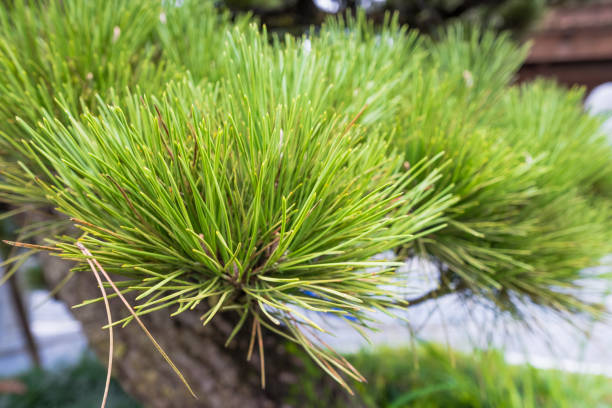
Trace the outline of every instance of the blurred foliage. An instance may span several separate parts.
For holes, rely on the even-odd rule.
[[[496,30],[510,30],[520,33],[529,27],[541,16],[547,5],[561,3],[554,0],[432,0],[428,1],[416,0],[224,0],[225,5],[234,10],[250,10],[270,27],[290,29],[311,24],[321,24],[326,14],[342,13],[360,8],[365,9],[373,20],[381,21],[386,12],[397,12],[401,23],[426,32],[430,32],[442,24],[457,19],[465,19]]]
[[[431,68],[422,70],[399,88],[404,99],[397,117],[396,145],[404,150],[407,163],[416,163],[424,157],[443,152],[449,161],[439,185],[449,185],[460,200],[446,212],[448,227],[418,241],[408,250],[440,261],[444,265],[436,295],[465,289],[468,295],[481,294],[502,309],[518,312],[522,304],[533,302],[559,310],[573,310],[580,307],[568,293],[581,274],[580,269],[596,264],[610,249],[610,207],[611,151],[605,136],[600,130],[601,120],[586,115],[581,105],[583,89],[566,90],[544,80],[512,87],[513,78],[525,55],[526,47],[518,47],[506,36],[453,25],[443,30],[442,39],[426,44],[430,54],[426,64]]]
[[[471,354],[457,352],[439,345],[424,343],[414,347],[390,348],[385,347],[348,356],[354,364],[368,379],[368,383],[353,386],[365,407],[372,408],[562,408],[588,407],[593,408],[612,407],[612,379],[602,376],[570,373],[556,370],[537,369],[529,365],[509,365],[500,351],[477,351]],[[17,378],[28,387],[24,395],[0,395],[0,408],[86,408],[98,406],[104,386],[105,368],[90,355],[86,355],[75,365],[53,370],[32,369]],[[321,390],[321,370],[308,359],[303,358],[304,367],[286,402],[291,406],[302,408],[321,407],[321,400],[332,401],[331,395],[338,389]],[[112,380],[107,408],[140,408],[139,404],[123,391],[117,382]],[[303,357],[303,353],[290,343],[291,352]],[[329,408],[346,408],[340,404]]]
[[[477,351],[472,354],[460,353],[438,345],[425,343],[414,347],[394,348],[380,348],[373,351],[363,351],[349,357],[354,366],[368,378],[368,382],[355,384],[355,390],[368,408],[473,408],[536,408],[612,407],[612,379],[602,376],[570,373],[556,370],[537,369],[529,365],[511,365],[506,362],[502,353],[498,351]],[[313,364],[305,360],[305,366],[288,402],[300,407],[320,407],[320,399],[308,399],[309,390],[319,387],[320,373]]]
[[[0,408],[89,408],[98,406],[104,391],[106,370],[97,360],[90,355],[84,355],[80,361],[74,366],[65,366],[56,370],[33,369],[19,376],[19,380],[23,382],[28,390],[22,395],[0,395]],[[113,379],[110,389],[107,408],[140,408],[139,404],[122,390],[119,384]]]

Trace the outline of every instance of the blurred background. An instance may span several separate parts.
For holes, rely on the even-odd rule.
[[[319,315],[322,324],[332,326],[339,335],[324,340],[347,354],[354,354],[355,364],[371,382],[359,391],[372,406],[501,406],[499,401],[511,401],[508,406],[612,407],[612,322],[587,320],[567,322],[537,310],[531,311],[538,326],[527,327],[491,311],[487,306],[449,296],[412,308],[405,314],[410,326],[382,316],[379,331],[371,333],[372,344],[368,344],[338,322]],[[235,13],[251,12],[272,30],[298,34],[311,25],[318,25],[330,14],[350,12],[363,7],[374,22],[381,22],[386,12],[397,11],[400,22],[434,36],[441,26],[460,19],[501,31],[510,30],[518,42],[531,41],[531,51],[516,80],[520,82],[549,76],[565,86],[586,86],[585,108],[594,114],[609,114],[612,110],[612,1],[480,0],[226,0],[220,4]],[[85,336],[65,305],[55,300],[43,280],[38,261],[30,259],[9,279],[2,278],[8,271],[0,271],[0,407],[88,407],[96,405],[104,387],[105,368],[89,353]],[[415,259],[404,268],[426,292],[435,279],[435,268]],[[136,403],[114,383],[109,407],[138,407]],[[612,312],[612,296],[595,300],[589,292],[589,282],[585,282],[582,296],[601,303]],[[320,375],[315,368],[305,371],[302,385],[306,387]],[[296,406],[316,405],[317,401],[300,401]],[[612,142],[612,121],[605,124]],[[595,273],[610,273],[610,268],[602,267]],[[4,233],[14,227],[3,221]],[[3,247],[2,258],[12,256]],[[482,326],[493,327],[483,333]]]

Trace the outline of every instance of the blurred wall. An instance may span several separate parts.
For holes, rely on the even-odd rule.
[[[532,48],[529,56],[519,75],[519,81],[526,81],[538,76],[552,77],[567,85],[584,85],[590,90],[598,85],[612,80],[612,3],[606,3],[582,5],[554,8],[549,11],[531,34]]]

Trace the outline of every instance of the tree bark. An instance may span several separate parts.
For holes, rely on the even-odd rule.
[[[218,314],[205,328],[200,320],[201,311],[185,312],[172,318],[169,311],[161,310],[141,317],[144,324],[181,371],[199,398],[193,397],[138,325],[134,322],[123,328],[116,326],[114,332],[113,374],[127,392],[143,403],[145,407],[160,408],[185,408],[189,407],[224,408],[248,408],[291,407],[285,401],[288,391],[293,388],[293,399],[299,398],[298,374],[304,369],[302,360],[287,351],[283,338],[263,328],[266,375],[266,389],[261,389],[260,362],[256,346],[250,361],[246,361],[251,325],[247,322],[229,346],[225,348],[225,343],[234,326],[237,317],[226,313]],[[71,310],[75,318],[80,321],[90,346],[102,362],[108,359],[108,331],[101,328],[107,323],[106,312],[102,301],[86,306]],[[86,272],[77,272],[58,293],[57,297],[69,306],[78,304],[85,300],[101,297],[94,275]],[[45,278],[50,287],[56,287],[66,275],[71,266],[70,262],[48,255],[41,255]],[[322,404],[331,406],[341,401],[347,402],[350,396],[321,370],[321,377],[316,386],[321,390]],[[129,314],[119,299],[113,297],[110,302],[113,319],[117,320]],[[346,406],[359,407],[362,402],[352,399]]]
[[[204,328],[199,318],[202,312],[186,312],[170,318],[170,312],[161,310],[142,317],[144,324],[181,371],[199,398],[194,400],[184,385],[157,351],[138,325],[134,322],[123,328],[116,326],[114,336],[114,351],[113,373],[125,390],[143,403],[145,407],[160,408],[171,408],[202,407],[245,408],[290,407],[284,401],[288,390],[294,387],[304,363],[299,358],[287,352],[282,338],[268,331],[263,331],[266,374],[266,389],[262,390],[257,346],[250,361],[246,361],[251,326],[248,322],[228,347],[223,346],[234,326],[235,316],[226,314],[219,314]],[[102,361],[106,361],[108,350],[108,331],[102,329],[107,319],[103,303],[98,303],[71,310],[76,319],[80,321],[91,347]],[[93,274],[78,271],[58,293],[58,298],[70,306],[80,303],[84,300],[100,297],[100,292]],[[50,287],[55,287],[65,276],[71,266],[69,262],[49,255],[41,255],[45,278]],[[327,399],[346,400],[348,395],[321,371],[321,388],[325,393]],[[110,301],[113,319],[117,320],[129,314],[119,299],[113,297]],[[353,401],[347,406],[360,406],[359,401]]]
[[[280,341],[266,334],[266,360],[269,369],[270,387],[261,391],[258,358],[255,352],[251,362],[246,362],[245,336],[238,336],[227,349],[223,345],[233,327],[229,316],[219,315],[204,328],[197,313],[187,312],[171,318],[167,311],[160,311],[142,317],[144,324],[182,372],[198,396],[197,400],[190,395],[186,388],[135,322],[124,328],[118,327],[114,330],[114,374],[126,390],[149,407],[159,408],[208,407],[278,407],[275,381],[292,380],[292,376],[283,375],[292,364],[300,364],[285,353]],[[108,352],[108,331],[101,328],[106,322],[106,314],[102,302],[72,310],[75,317],[80,321],[93,349],[104,362]],[[74,275],[59,293],[58,297],[69,305],[74,305],[88,299],[101,297],[94,276],[80,271]],[[50,285],[57,285],[68,271],[69,263],[56,257],[46,256],[44,263],[45,277]],[[128,315],[120,299],[110,299],[113,320]]]
[[[321,370],[320,377],[313,381],[312,387],[301,387],[298,383],[305,366],[304,360],[286,350],[286,339],[262,327],[265,360],[266,388],[262,390],[258,346],[254,347],[251,361],[246,361],[250,341],[252,321],[247,321],[229,345],[225,344],[238,319],[238,314],[219,313],[204,327],[199,317],[207,310],[186,311],[172,318],[169,310],[160,310],[140,317],[144,324],[182,373],[198,397],[194,398],[135,321],[124,327],[114,326],[113,374],[126,391],[142,403],[145,408],[250,408],[342,406],[363,407],[363,402],[349,395],[330,377]],[[70,308],[73,315],[80,323],[92,349],[105,365],[108,358],[109,332],[101,328],[108,323],[104,302],[98,302],[79,308]],[[95,277],[91,271],[78,271],[72,276],[55,296],[70,307],[101,296]],[[65,278],[74,264],[69,261],[41,252],[40,260],[47,285],[51,289],[56,288]],[[59,217],[54,211],[40,210],[19,216],[20,226]],[[115,322],[130,314],[121,301],[117,297],[109,299],[112,317]],[[75,230],[50,231],[50,235],[79,233]],[[35,244],[47,245],[41,236],[32,238]],[[293,405],[285,402],[290,394],[292,401],[301,401]],[[127,293],[126,298],[133,304],[137,304]]]

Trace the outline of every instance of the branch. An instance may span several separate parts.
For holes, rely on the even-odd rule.
[[[425,302],[429,300],[437,299],[450,294],[454,294],[459,293],[463,291],[468,288],[467,284],[462,280],[452,287],[444,281],[444,274],[441,273],[439,279],[437,288],[431,290],[415,298],[407,300],[409,308],[420,304]]]
[[[429,300],[436,299],[451,293],[452,291],[447,287],[438,287],[422,295],[412,299],[407,300],[409,308],[415,306],[425,302]]]

